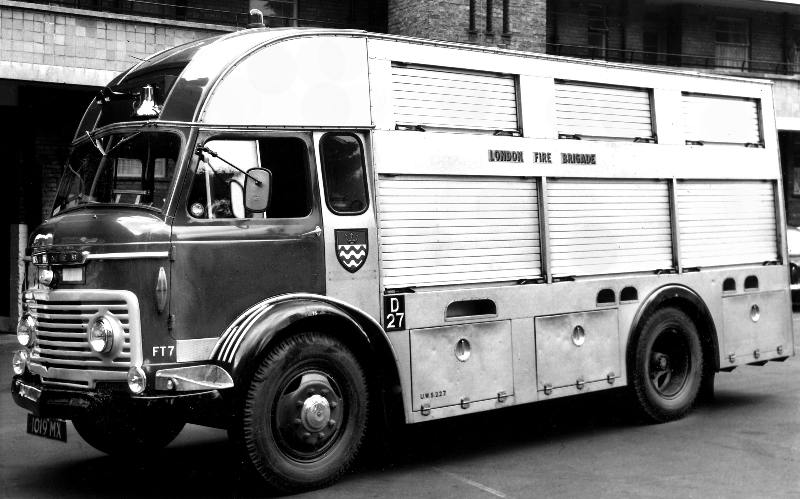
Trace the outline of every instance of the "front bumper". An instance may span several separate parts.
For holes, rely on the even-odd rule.
[[[182,394],[150,396],[132,396],[123,383],[100,385],[95,390],[81,390],[44,386],[34,377],[23,374],[12,377],[11,392],[15,403],[37,416],[64,419],[73,419],[108,410],[137,412],[144,411],[166,411],[178,418],[193,423],[218,427],[226,427],[230,412],[226,397],[217,390],[212,390]]]

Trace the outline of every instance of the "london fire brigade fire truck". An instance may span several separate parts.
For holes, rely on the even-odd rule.
[[[227,428],[247,467],[274,489],[290,492],[329,484],[349,468],[369,429],[393,422],[416,423],[625,386],[643,416],[659,423],[685,416],[719,371],[783,360],[794,354],[783,204],[771,86],[764,81],[598,62],[353,31],[309,29],[251,29],[191,43],[154,55],[113,80],[89,106],[77,131],[49,219],[32,234],[12,390],[16,403],[30,411],[28,432],[50,436],[66,430],[66,419],[91,446],[108,453],[134,453],[166,446],[187,422]]]

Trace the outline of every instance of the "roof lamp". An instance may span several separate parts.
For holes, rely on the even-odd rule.
[[[161,107],[157,105],[154,99],[154,88],[150,85],[145,85],[142,89],[140,96],[140,102],[138,106],[134,111],[134,116],[141,118],[157,118],[161,111]]]

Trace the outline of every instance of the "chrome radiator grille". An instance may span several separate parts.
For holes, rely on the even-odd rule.
[[[27,301],[28,311],[36,322],[36,340],[32,350],[31,362],[45,368],[39,370],[45,384],[81,388],[92,388],[95,381],[124,381],[131,363],[132,326],[138,336],[138,303],[130,292],[80,292],[57,291],[49,293],[35,293],[33,300]],[[123,345],[112,359],[91,350],[87,340],[87,327],[90,319],[100,313],[108,313],[119,320],[123,328]]]

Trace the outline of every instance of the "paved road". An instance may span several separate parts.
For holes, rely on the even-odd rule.
[[[636,498],[685,497],[800,498],[800,356],[785,363],[770,363],[763,367],[746,367],[717,377],[717,399],[701,406],[685,420],[662,425],[640,425],[624,417],[624,406],[615,394],[597,394],[403,428],[402,444],[395,446],[389,459],[370,459],[335,486],[303,496],[316,498],[421,497],[547,497]],[[68,424],[69,440],[66,444],[25,435],[25,412],[14,404],[9,393],[11,338],[0,338],[0,497],[18,498],[125,497],[249,497],[254,491],[236,480],[234,457],[222,431],[189,425],[169,448],[146,462],[110,458],[90,448]]]

